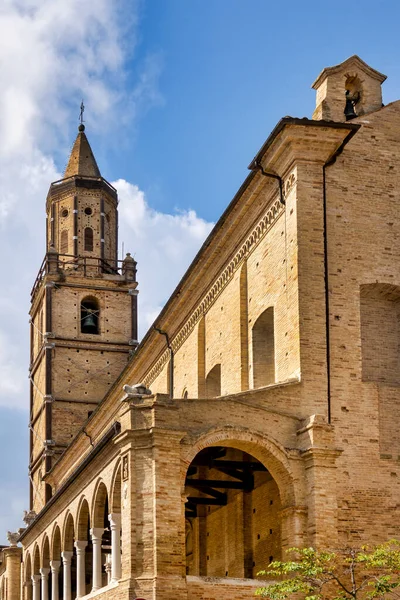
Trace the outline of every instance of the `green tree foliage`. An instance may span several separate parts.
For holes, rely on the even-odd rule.
[[[400,541],[390,540],[389,542],[373,547],[363,547],[359,549],[349,548],[337,552],[317,551],[312,548],[301,549],[293,548],[287,551],[294,559],[286,562],[276,561],[272,562],[265,571],[258,574],[279,580],[266,587],[259,588],[256,592],[257,595],[274,600],[286,600],[296,594],[296,598],[303,598],[307,600],[370,600],[386,596],[400,598]]]

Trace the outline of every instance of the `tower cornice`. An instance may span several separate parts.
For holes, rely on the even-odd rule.
[[[75,175],[67,178],[61,179],[51,183],[47,197],[47,209],[50,202],[56,200],[61,196],[69,193],[73,190],[80,188],[104,191],[117,205],[118,201],[117,190],[106,180],[102,177],[92,177]]]

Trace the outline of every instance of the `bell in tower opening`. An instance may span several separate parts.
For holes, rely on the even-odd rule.
[[[99,334],[99,307],[97,301],[94,299],[84,299],[81,304],[81,332],[87,334]]]

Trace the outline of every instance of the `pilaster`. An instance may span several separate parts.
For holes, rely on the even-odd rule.
[[[120,419],[122,428],[118,443],[130,443],[129,463],[134,469],[128,476],[134,480],[134,484],[122,489],[130,489],[135,509],[133,528],[135,559],[132,570],[136,586],[135,592],[138,597],[143,597],[147,600],[166,600],[172,597],[181,600],[186,599],[184,517],[184,506],[181,495],[181,457],[180,442],[185,432],[172,429],[177,409],[163,396],[159,395],[154,397],[126,397],[122,404]],[[122,532],[124,542],[126,511],[130,511],[123,498],[122,517]],[[124,562],[122,568],[123,576],[126,569]]]
[[[21,567],[22,549],[18,547],[10,547],[3,550],[3,555],[5,560],[8,586],[8,593],[7,600],[21,600]]]
[[[314,415],[304,422],[304,426],[297,432],[301,454],[304,462],[306,487],[306,495],[308,502],[308,544],[318,548],[334,548],[338,541],[337,514],[337,473],[336,458],[341,455],[341,450],[335,447],[334,428],[320,415]]]

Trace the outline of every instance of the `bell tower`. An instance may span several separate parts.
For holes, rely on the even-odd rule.
[[[30,455],[31,509],[39,513],[54,492],[46,482],[46,475],[118,377],[137,345],[137,299],[136,262],[128,253],[123,261],[118,261],[118,201],[116,189],[102,177],[85,133],[85,127],[81,123],[63,178],[51,184],[47,198],[46,254],[33,287],[31,300],[30,411]]]

